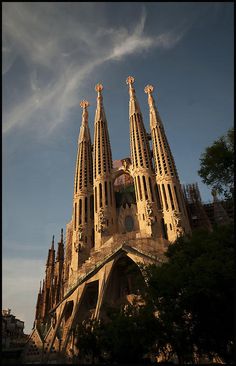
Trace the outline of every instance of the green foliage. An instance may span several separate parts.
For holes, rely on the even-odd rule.
[[[96,320],[88,319],[90,320],[83,321],[82,323],[78,324],[76,331],[76,336],[78,340],[77,346],[79,349],[79,357],[83,362],[86,358],[90,358],[93,362],[95,358],[99,358],[100,354],[100,325],[98,321]]]
[[[134,306],[128,305],[123,309],[115,309],[117,308],[108,309],[109,321],[87,321],[80,325],[78,329],[78,345],[82,359],[88,355],[92,355],[92,359],[96,358],[102,361],[109,360],[113,362],[124,362],[133,363],[142,362],[144,355],[148,352],[150,345],[155,341],[157,321],[152,311],[146,307],[138,308]]]
[[[180,364],[189,363],[194,363],[194,353],[211,356],[218,355],[226,362],[232,361],[233,355],[233,343],[234,283],[235,279],[233,226],[217,226],[212,233],[202,230],[194,232],[192,238],[179,238],[175,244],[169,246],[167,253],[168,261],[160,266],[154,265],[143,266],[142,270],[147,285],[143,306],[127,305],[122,309],[114,308],[107,308],[107,321],[88,321],[79,326],[78,333],[78,345],[82,359],[87,355],[91,355],[93,360],[113,362],[141,363],[145,355],[152,353],[164,356],[168,361],[173,354],[177,355]]]
[[[167,254],[169,261],[160,267],[152,265],[145,269],[145,273],[152,300],[159,315],[158,319],[163,327],[163,334],[160,334],[162,341],[162,348],[168,342],[178,356],[180,363],[184,361],[191,361],[193,350],[197,349],[199,354],[219,355],[228,362],[232,356],[233,330],[233,314],[234,286],[235,274],[233,256],[233,230],[231,226],[217,228],[211,233],[200,231],[194,233],[192,239],[180,239],[168,249]]]
[[[105,336],[102,343],[105,349],[110,355],[111,360],[118,362],[138,363],[142,361],[144,354],[148,352],[150,345],[154,342],[156,335],[156,319],[151,311],[147,311],[147,308],[140,308],[129,306],[124,309],[126,310],[117,311],[113,310],[109,323],[103,325],[104,333]]]
[[[205,151],[202,155],[200,159],[200,169],[198,172],[204,183],[216,190],[221,194],[223,193],[226,197],[226,198],[230,198],[233,194],[234,184],[234,127],[228,131],[227,136],[223,136],[216,140],[211,146],[207,147]]]

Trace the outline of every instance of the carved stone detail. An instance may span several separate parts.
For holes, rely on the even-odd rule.
[[[98,214],[98,232],[102,232],[101,233],[105,231],[106,223],[106,219],[105,215],[104,210],[103,208],[100,208],[100,210]]]
[[[80,107],[83,108],[83,109],[88,107],[89,106],[89,102],[86,100],[82,100],[80,103]]]
[[[184,231],[182,227],[182,215],[181,213],[176,211],[175,209],[173,212],[173,220],[176,230],[177,237],[179,237],[183,235],[184,233]]]
[[[126,80],[127,86],[129,84],[133,84],[135,80],[134,77],[130,76],[128,76]]]
[[[125,158],[127,159],[123,159],[122,162],[122,166],[125,172],[130,172],[131,162],[129,158]]]
[[[144,89],[144,92],[147,93],[152,93],[154,89],[155,88],[151,85],[147,85]]]
[[[103,85],[101,83],[97,83],[99,84],[96,84],[95,89],[95,91],[100,92],[103,90]]]
[[[154,215],[152,204],[148,199],[146,202],[146,209],[147,219],[147,223],[149,226],[153,224],[155,220]]]

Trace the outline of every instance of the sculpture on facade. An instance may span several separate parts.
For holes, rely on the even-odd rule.
[[[146,204],[147,210],[147,223],[148,225],[152,225],[154,222],[155,221],[153,209],[151,202],[148,199],[147,201],[147,206]]]
[[[102,232],[101,233],[105,231],[106,222],[106,218],[104,213],[104,209],[102,208],[101,207],[98,215],[98,232]]]

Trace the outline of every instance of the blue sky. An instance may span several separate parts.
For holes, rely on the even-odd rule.
[[[90,102],[89,121],[92,137],[96,100],[95,83],[102,82],[104,86],[104,102],[114,160],[129,156],[128,92],[125,80],[130,75],[135,77],[135,88],[147,130],[149,131],[149,118],[147,98],[143,88],[149,83],[154,86],[154,97],[159,109],[182,183],[198,182],[203,201],[211,201],[210,190],[201,183],[197,173],[200,156],[204,149],[233,126],[233,3],[222,2],[196,3],[169,2],[105,3],[69,3],[35,3],[3,3],[3,40],[2,44],[3,66],[3,224],[3,306],[11,308],[15,315],[25,321],[26,331],[31,331],[39,282],[44,276],[47,253],[53,233],[59,241],[61,229],[70,221],[72,210],[73,184],[77,142],[81,120],[80,100],[85,98]]]

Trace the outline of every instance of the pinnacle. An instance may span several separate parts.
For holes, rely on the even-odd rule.
[[[83,108],[83,109],[88,107],[89,106],[89,102],[86,100],[82,100],[80,103],[80,107]]]
[[[95,89],[95,91],[100,92],[103,90],[103,85],[101,83],[97,83],[99,84],[96,84]]]
[[[52,240],[52,246],[51,248],[53,251],[54,247],[54,234]]]
[[[144,92],[149,94],[150,93],[151,94],[153,92],[154,88],[152,85],[148,84],[144,89]]]
[[[133,84],[135,80],[134,77],[130,76],[128,76],[126,80],[126,84],[129,85]]]

